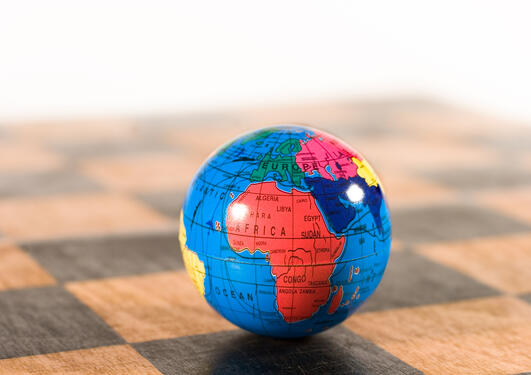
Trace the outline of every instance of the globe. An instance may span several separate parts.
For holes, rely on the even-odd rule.
[[[266,128],[241,136],[214,152],[197,172],[188,190],[181,213],[179,238],[185,266],[198,291],[218,313],[237,326],[257,334],[286,338],[306,336],[320,332],[340,323],[359,308],[376,289],[385,270],[389,255],[391,239],[391,222],[380,181],[367,161],[358,153],[337,138],[316,129],[301,126],[284,125]]]

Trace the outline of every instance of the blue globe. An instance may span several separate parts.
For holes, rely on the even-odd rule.
[[[387,264],[391,241],[391,223],[380,181],[366,160],[351,148],[333,136],[309,127],[281,125],[262,129],[242,136],[217,150],[200,168],[189,187],[181,213],[180,242],[186,268],[197,289],[214,309],[235,325],[257,334],[290,338],[315,334],[340,323],[360,307],[378,286]]]

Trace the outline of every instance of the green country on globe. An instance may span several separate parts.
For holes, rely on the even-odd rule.
[[[360,307],[378,286],[388,261],[391,241],[391,222],[380,181],[367,161],[358,153],[337,138],[318,130],[301,126],[282,125],[262,129],[239,137],[213,153],[196,174],[188,190],[181,214],[179,239],[186,268],[197,289],[214,309],[231,322],[254,333],[277,337],[299,337],[317,333],[340,323]]]

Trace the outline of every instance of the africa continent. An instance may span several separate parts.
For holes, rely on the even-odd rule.
[[[277,188],[275,181],[250,184],[228,207],[226,221],[228,240],[233,251],[240,252],[247,250],[252,254],[257,251],[264,253],[272,268],[271,272],[275,279],[278,310],[286,322],[293,323],[309,318],[328,302],[330,294],[330,277],[335,267],[335,261],[342,253],[345,242],[344,237],[337,237],[330,232],[311,193],[293,189],[290,194]]]

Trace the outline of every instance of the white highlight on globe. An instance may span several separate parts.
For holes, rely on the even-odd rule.
[[[232,207],[231,209],[231,213],[234,220],[239,220],[244,219],[248,212],[248,207],[244,204],[239,203],[235,203]]]
[[[354,184],[353,184],[347,189],[346,194],[349,200],[354,203],[357,203],[362,201],[364,197],[364,192],[358,185]]]

